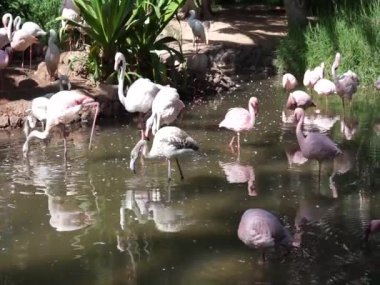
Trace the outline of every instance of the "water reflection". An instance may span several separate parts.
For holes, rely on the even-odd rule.
[[[223,162],[219,161],[219,165],[225,173],[227,181],[230,183],[247,183],[248,185],[247,187],[249,196],[257,196],[258,194],[256,190],[255,177],[254,168],[250,165],[244,165],[239,162],[240,161],[230,162]]]
[[[289,166],[291,169],[294,165],[298,166],[303,164],[307,162],[308,160],[308,159],[304,157],[298,145],[295,145],[285,148],[286,157],[287,157]]]
[[[349,117],[344,117],[343,120],[341,120],[340,128],[341,132],[347,141],[348,140],[352,140],[357,132],[358,132],[358,129],[359,123],[357,118],[351,116]]]

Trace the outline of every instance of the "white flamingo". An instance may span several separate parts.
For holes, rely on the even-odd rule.
[[[167,86],[163,86],[154,99],[152,105],[152,113],[146,122],[145,137],[149,137],[149,131],[152,130],[152,134],[155,135],[161,125],[166,125],[170,124],[175,121],[178,116],[185,107],[184,103],[180,99],[178,94],[177,89]]]
[[[166,126],[158,130],[158,131],[154,137],[152,146],[150,150],[147,144],[147,140],[141,139],[135,146],[132,150],[130,156],[130,169],[135,173],[135,163],[142,149],[142,155],[146,158],[165,157],[167,161],[168,171],[168,180],[171,181],[171,166],[170,159],[175,158],[178,168],[180,173],[181,179],[184,179],[183,173],[180,166],[178,159],[180,156],[193,153],[199,149],[198,145],[196,141],[192,138],[185,132],[178,127],[170,126]]]
[[[3,26],[4,27],[0,28],[0,49],[9,44],[12,36],[12,30],[13,16],[9,13],[7,13],[2,16],[2,22]]]
[[[303,82],[304,86],[311,90],[313,87],[318,81],[324,77],[324,68],[325,66],[323,62],[318,66],[316,67],[312,70],[308,69],[304,74]]]
[[[29,145],[29,141],[34,138],[37,138],[42,140],[48,137],[53,127],[57,126],[61,126],[63,130],[64,144],[64,155],[65,161],[67,156],[65,125],[70,123],[78,118],[79,114],[84,108],[91,107],[95,107],[96,109],[92,127],[89,145],[89,149],[91,148],[92,138],[99,107],[99,103],[92,98],[77,90],[65,91],[61,91],[53,95],[49,101],[47,106],[46,117],[46,126],[44,131],[33,130],[27,137],[23,147],[23,153],[24,157],[28,157]]]
[[[153,83],[153,82],[146,78],[140,78],[133,82],[128,89],[126,95],[124,92],[124,75],[126,68],[126,62],[125,58],[123,54],[118,51],[115,55],[115,63],[114,68],[118,73],[118,94],[119,100],[126,110],[131,113],[135,113],[138,112],[140,117],[140,124],[143,120],[143,115],[151,111],[153,101],[156,95],[162,87],[161,85]],[[142,130],[142,137],[144,137],[144,133]]]
[[[58,66],[60,58],[60,51],[58,47],[55,42],[56,42],[57,37],[56,33],[52,28],[49,32],[48,48],[47,49],[45,56],[45,61],[47,70],[50,77],[50,80],[55,79],[55,75],[58,68]]]
[[[282,85],[284,89],[288,92],[292,91],[297,85],[297,80],[294,75],[291,74],[291,73],[287,73],[283,75],[282,80]]]

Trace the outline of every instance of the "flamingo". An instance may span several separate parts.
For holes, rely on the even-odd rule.
[[[380,231],[380,219],[375,219],[371,220],[368,226],[365,230],[364,235],[364,241],[367,242],[369,241],[370,235],[374,234]]]
[[[27,110],[28,114],[29,113],[25,121],[24,128],[24,132],[27,137],[30,132],[30,128],[31,129],[35,128],[37,121],[40,121],[44,130],[44,122],[47,118],[47,108],[50,98],[56,93],[49,93],[45,95],[34,99],[33,99],[31,103],[31,109]],[[59,74],[59,87],[60,91],[67,90],[71,90],[71,85],[68,76]]]
[[[5,50],[0,50],[0,68],[1,76],[0,91],[3,91],[4,89],[4,71],[8,66],[10,61],[10,57],[12,53],[12,49],[10,47],[6,47]]]
[[[195,18],[196,17],[196,13],[194,10],[190,10],[189,13],[190,15],[188,19],[188,23],[192,31],[193,35],[193,46],[195,46],[197,51],[197,47],[196,43],[199,42],[206,43],[204,44],[208,45],[208,30],[209,26],[206,24]]]
[[[325,97],[326,107],[327,105],[327,96],[331,95],[335,93],[336,93],[336,88],[334,82],[333,82],[330,80],[323,78],[319,80],[318,80],[316,84],[313,87],[314,91],[319,95],[321,95]]]
[[[341,56],[339,52],[336,55],[331,69],[334,81],[336,88],[336,93],[341,97],[342,101],[343,109],[345,106],[345,100],[346,98],[349,102],[351,107],[352,96],[356,93],[358,85],[360,84],[359,79],[356,73],[355,73],[350,70],[339,76],[336,75],[336,71],[340,64],[340,62]]]
[[[262,260],[265,261],[265,249],[277,245],[285,247],[289,253],[293,240],[288,230],[284,226],[279,218],[265,209],[253,208],[245,211],[241,218],[238,229],[238,238],[249,247],[262,249]]]
[[[247,183],[248,185],[248,195],[251,196],[257,196],[255,181],[255,175],[253,167],[250,165],[243,165],[238,162],[232,162],[224,163],[219,161],[219,165],[223,170],[226,176],[227,181],[230,183]]]
[[[22,26],[20,30],[15,31],[15,33],[14,33],[11,41],[11,45],[12,49],[16,51],[20,51],[24,52],[29,46],[30,48],[30,64],[29,68],[31,69],[32,54],[32,50],[31,46],[34,44],[39,42],[38,37],[47,35],[46,34],[46,32],[42,30],[40,26],[33,22],[25,22]],[[22,64],[22,69],[24,65],[24,59],[23,57]]]
[[[46,126],[44,131],[33,130],[27,137],[23,147],[23,153],[24,157],[28,157],[29,145],[29,141],[34,138],[37,138],[42,140],[48,137],[53,127],[57,126],[61,126],[63,130],[64,144],[64,157],[66,162],[67,153],[65,125],[70,123],[78,117],[81,110],[87,107],[95,107],[96,109],[92,126],[89,147],[91,149],[92,138],[99,107],[99,102],[97,102],[92,98],[77,90],[65,90],[54,94],[48,102],[46,114]]]
[[[13,34],[17,31],[20,30],[22,22],[22,20],[20,16],[16,16],[13,21],[13,26],[12,36],[13,38]]]
[[[61,30],[66,31],[73,31],[73,27],[69,24],[68,25],[67,20],[70,20],[75,22],[79,22],[82,20],[80,15],[80,11],[73,1],[69,0],[63,0],[61,14],[61,19],[62,17],[61,24]],[[69,36],[69,46],[70,52],[72,49],[72,43],[71,36]]]
[[[342,154],[342,152],[337,146],[330,138],[325,135],[321,134],[317,132],[311,132],[305,137],[302,130],[305,114],[304,110],[301,108],[297,108],[295,111],[295,117],[297,122],[296,133],[298,143],[300,147],[302,153],[305,158],[310,159],[314,159],[318,161],[319,171],[319,182],[320,180],[321,170],[321,166],[322,162],[328,159],[332,159],[337,156]]]
[[[9,44],[12,37],[12,30],[13,16],[9,13],[7,13],[2,16],[2,23],[4,27],[0,28],[0,49]]]
[[[56,42],[57,37],[56,32],[52,29],[50,29],[49,33],[48,48],[45,55],[45,61],[47,70],[51,80],[55,78],[56,71],[57,71],[60,58],[60,51],[58,47],[55,42]]]
[[[316,67],[312,70],[308,69],[304,74],[303,83],[310,91],[317,82],[319,80],[323,78],[324,70],[324,68],[325,66],[323,62],[320,64],[321,65]]]
[[[233,131],[237,133],[238,143],[237,141],[238,152],[240,152],[240,132],[245,131],[249,131],[254,127],[256,114],[258,113],[258,99],[255,97],[250,97],[248,104],[248,110],[240,107],[234,108],[229,109],[225,116],[224,120],[219,124],[219,128],[223,127]],[[229,143],[229,147],[233,150],[233,143],[235,139],[235,134]]]
[[[287,100],[286,107],[291,110],[293,110],[298,107],[300,107],[304,109],[306,109],[309,107],[314,107],[316,106],[312,99],[312,98],[309,94],[304,91],[300,90],[297,90],[290,93]]]
[[[153,82],[146,78],[140,78],[135,81],[131,85],[128,89],[126,96],[124,93],[124,75],[126,68],[126,62],[125,58],[123,54],[118,51],[115,55],[115,61],[114,70],[118,72],[118,94],[119,100],[124,107],[128,112],[133,113],[138,112],[140,115],[140,123],[143,119],[143,114],[148,113],[151,109],[153,101],[156,95],[162,87],[161,85],[153,83]],[[142,130],[142,138],[144,138],[144,133]]]
[[[288,92],[292,91],[297,85],[297,81],[295,77],[295,76],[290,73],[287,73],[283,75],[282,80],[282,85],[284,89]]]
[[[178,168],[180,173],[181,179],[184,179],[183,173],[180,166],[178,158],[180,156],[193,153],[199,149],[198,143],[185,132],[178,127],[170,126],[165,126],[157,131],[156,135],[154,137],[152,147],[150,151],[146,139],[141,139],[135,146],[132,150],[130,156],[130,169],[135,173],[135,163],[138,157],[141,150],[142,150],[142,155],[146,158],[165,157],[167,161],[168,171],[168,181],[172,180],[171,179],[171,164],[170,162],[171,158],[175,158]]]
[[[145,137],[149,137],[149,132],[152,128],[152,134],[155,135],[161,125],[169,124],[176,120],[176,119],[185,107],[184,103],[179,99],[179,95],[176,89],[168,86],[164,86],[157,94],[153,101],[152,106],[152,113],[146,122]]]

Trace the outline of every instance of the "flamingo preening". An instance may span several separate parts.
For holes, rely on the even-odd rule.
[[[152,105],[152,113],[146,122],[145,137],[149,137],[149,131],[152,130],[152,134],[155,135],[161,125],[166,125],[170,124],[175,121],[178,116],[182,111],[185,107],[184,103],[180,99],[178,94],[177,89],[167,86],[163,86],[154,99]]]
[[[293,240],[288,230],[284,226],[280,219],[269,211],[263,209],[253,208],[245,211],[241,218],[238,229],[238,237],[243,243],[252,248],[257,248],[262,250],[262,258],[265,262],[265,249],[279,245],[284,247],[289,252],[292,246]]]
[[[343,153],[332,140],[328,136],[321,134],[317,132],[311,132],[305,137],[302,130],[305,114],[304,110],[301,108],[297,108],[295,111],[295,117],[297,122],[296,133],[298,143],[300,147],[302,153],[305,158],[310,159],[314,159],[318,161],[319,171],[318,175],[319,179],[318,181],[320,182],[321,169],[321,165],[323,161],[333,158]]]
[[[219,128],[223,127],[233,131],[237,133],[237,137],[238,141],[237,144],[238,152],[240,152],[240,132],[245,131],[249,131],[254,127],[256,114],[258,113],[258,99],[255,97],[250,97],[248,104],[248,109],[238,107],[229,109],[225,116],[224,120],[219,124]],[[235,134],[229,143],[229,147],[233,150],[233,145],[235,138]]]
[[[352,98],[353,94],[355,94],[357,90],[357,88],[360,82],[358,77],[357,74],[349,70],[343,74],[339,76],[336,75],[336,71],[338,68],[340,64],[341,57],[340,53],[336,53],[335,59],[334,61],[331,69],[334,81],[336,88],[336,93],[340,96],[342,100],[343,108],[345,107],[345,100],[346,98],[349,102],[349,103],[351,107]]]
[[[162,86],[154,83],[150,80],[146,78],[140,78],[133,82],[125,95],[124,88],[124,75],[126,68],[126,62],[125,58],[123,54],[118,51],[115,55],[115,61],[114,70],[118,72],[118,94],[119,100],[126,110],[131,113],[135,113],[138,112],[140,117],[140,123],[142,124],[143,119],[143,115],[151,111],[153,101]],[[144,138],[144,133],[142,130],[142,138]],[[140,125],[141,129],[144,128]]]
[[[184,179],[183,173],[180,166],[178,158],[180,156],[193,153],[199,149],[198,143],[185,132],[178,127],[170,126],[165,126],[157,131],[156,135],[154,137],[152,146],[150,151],[148,147],[148,143],[146,139],[141,139],[135,146],[132,150],[130,156],[130,169],[135,173],[135,163],[141,151],[143,156],[147,158],[165,157],[167,161],[168,171],[168,180],[171,181],[171,164],[170,162],[171,158],[175,158],[178,168],[180,173],[181,179]]]
[[[57,126],[61,126],[63,130],[64,144],[64,154],[65,162],[67,155],[66,138],[67,134],[65,129],[65,125],[70,123],[79,117],[79,113],[85,108],[92,107],[96,107],[91,133],[89,145],[89,149],[91,148],[92,138],[99,107],[99,102],[97,102],[92,98],[77,90],[69,90],[71,91],[64,90],[53,95],[49,100],[46,111],[46,125],[44,131],[33,130],[27,137],[23,147],[23,153],[24,157],[28,157],[29,145],[29,141],[34,138],[37,138],[42,140],[48,137],[53,127]]]

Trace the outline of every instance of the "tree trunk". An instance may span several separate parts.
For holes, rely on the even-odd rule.
[[[284,6],[286,11],[288,23],[289,32],[292,30],[301,30],[305,28],[307,24],[306,9],[305,4],[305,0],[284,0]]]

